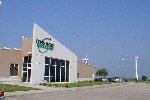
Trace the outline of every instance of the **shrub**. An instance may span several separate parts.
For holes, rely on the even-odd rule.
[[[65,87],[68,88],[69,88],[69,85],[66,84]]]
[[[103,82],[102,78],[98,78],[94,79],[94,81],[99,82]]]
[[[147,76],[144,76],[143,74],[142,79],[144,81],[148,80],[147,79]]]

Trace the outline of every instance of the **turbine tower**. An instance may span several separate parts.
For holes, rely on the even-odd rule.
[[[86,56],[84,59],[81,59],[86,63],[84,64],[88,64],[88,60],[89,60],[87,57],[87,53]]]
[[[136,80],[138,80],[138,70],[137,66],[138,66],[137,62],[138,56],[136,56],[134,57],[135,61],[135,67],[136,71],[135,76],[136,74]]]

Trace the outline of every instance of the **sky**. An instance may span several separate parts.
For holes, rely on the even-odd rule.
[[[87,53],[89,60],[89,64],[96,66],[97,69],[104,68],[108,70],[110,76],[131,77],[135,77],[135,71],[134,56],[138,56],[138,68],[139,78],[143,75],[150,77],[150,0],[0,0],[3,3],[0,3],[0,47],[22,48],[22,40],[21,36],[31,37],[33,29],[33,24],[36,23],[51,35],[59,41],[78,56],[78,60],[81,60]],[[124,59],[124,61],[121,60]]]

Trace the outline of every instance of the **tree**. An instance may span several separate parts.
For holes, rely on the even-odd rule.
[[[143,74],[142,79],[144,81],[148,80],[147,79],[147,76],[144,76]]]
[[[97,70],[96,75],[103,77],[106,77],[108,74],[108,70],[104,68]]]

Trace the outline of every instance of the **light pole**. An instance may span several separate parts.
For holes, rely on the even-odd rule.
[[[136,79],[136,83],[138,80],[138,67],[137,69],[138,65],[137,62],[138,56],[136,56],[134,57],[135,61],[135,69],[136,73],[135,71]]]

